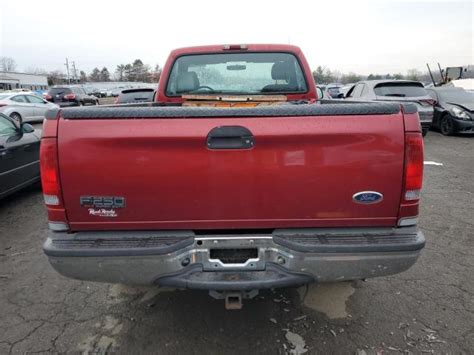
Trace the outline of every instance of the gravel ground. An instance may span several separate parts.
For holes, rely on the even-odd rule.
[[[0,354],[32,352],[85,352],[154,353],[169,354],[182,353],[211,354],[234,353],[342,353],[363,354],[412,352],[417,353],[474,353],[474,280],[471,273],[474,268],[473,238],[474,216],[474,137],[445,137],[431,131],[426,138],[426,160],[444,164],[426,166],[421,220],[420,224],[428,243],[416,265],[408,271],[396,276],[349,283],[315,285],[305,288],[263,292],[257,299],[246,301],[241,311],[225,311],[222,301],[211,299],[206,293],[152,288],[139,288],[77,281],[64,278],[53,271],[42,252],[41,245],[47,234],[46,215],[39,187],[32,187],[0,201]]]

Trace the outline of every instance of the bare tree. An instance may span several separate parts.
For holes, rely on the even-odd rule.
[[[80,73],[80,82],[83,83],[87,82],[87,76],[85,72],[81,70]]]
[[[110,81],[110,74],[107,68],[105,67],[103,67],[100,72],[100,81],[104,82],[109,81]]]
[[[409,69],[407,72],[406,78],[409,80],[413,80],[416,81],[421,80],[422,73],[419,70],[415,69]]]
[[[50,85],[50,86],[64,83],[66,81],[66,77],[63,72],[59,70],[54,70],[56,71],[50,71],[48,74],[48,85]]]
[[[1,58],[0,56],[0,70],[6,72],[11,72],[15,71],[17,66],[15,61],[13,58],[9,57],[2,56]]]
[[[121,64],[119,65],[117,65],[115,72],[117,80],[119,81],[123,81],[124,79],[125,69],[125,65]]]
[[[89,81],[93,82],[97,82],[101,81],[100,72],[100,71],[97,67],[93,69],[93,70],[89,76]]]
[[[151,75],[152,79],[152,82],[157,83],[159,82],[162,71],[162,70],[159,64],[156,64],[154,69]]]

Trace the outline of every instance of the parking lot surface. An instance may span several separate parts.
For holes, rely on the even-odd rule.
[[[39,186],[33,187],[0,201],[0,353],[48,352],[69,352],[170,353],[212,354],[235,353],[350,353],[355,354],[388,353],[472,353],[474,348],[474,252],[474,137],[446,137],[431,131],[425,139],[425,178],[420,225],[428,242],[417,264],[407,272],[395,276],[348,283],[317,285],[302,288],[262,292],[255,300],[246,300],[241,311],[225,311],[223,301],[214,300],[203,292],[131,287],[68,280],[53,271],[42,252],[41,246],[48,233],[46,213]]]

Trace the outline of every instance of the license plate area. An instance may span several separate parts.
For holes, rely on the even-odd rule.
[[[264,270],[266,260],[267,242],[272,237],[261,237],[257,236],[247,237],[229,237],[216,236],[212,237],[200,237],[196,238],[196,247],[195,251],[197,255],[195,261],[202,263],[204,271],[237,270]]]
[[[218,260],[224,264],[245,264],[248,260],[253,259],[258,259],[258,248],[231,248],[227,249],[210,249],[210,260]]]

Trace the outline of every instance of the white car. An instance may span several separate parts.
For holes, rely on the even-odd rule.
[[[58,107],[56,104],[49,102],[38,96],[29,93],[19,92],[14,93],[0,93],[0,112],[18,121],[22,120],[24,122],[43,121],[46,111]]]

